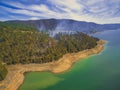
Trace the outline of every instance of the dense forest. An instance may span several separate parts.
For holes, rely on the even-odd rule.
[[[5,63],[9,65],[11,64],[15,64],[22,63],[20,64],[38,63],[44,63],[53,61],[57,60],[65,54],[67,53],[71,53],[81,51],[83,50],[92,48],[96,46],[98,39],[96,38],[91,37],[83,33],[79,32],[77,32],[73,34],[66,34],[60,33],[54,36],[56,37],[53,38],[51,37],[47,34],[46,33],[37,31],[36,29],[25,25],[19,24],[15,24],[15,22],[13,26],[13,24],[0,22],[0,61],[2,62],[0,65],[0,80],[2,80],[6,74],[7,72],[7,71],[2,63]]]

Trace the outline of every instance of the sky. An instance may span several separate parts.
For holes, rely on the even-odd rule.
[[[13,20],[29,20],[46,19],[52,18],[59,19],[72,19],[76,20],[81,21],[93,22],[102,24],[111,23],[120,23],[120,0],[0,0],[0,21]]]

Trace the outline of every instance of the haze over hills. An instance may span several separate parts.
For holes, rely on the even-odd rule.
[[[80,21],[76,21],[71,19],[43,19],[39,20],[29,20],[23,21],[17,20],[11,21],[7,21],[5,22],[16,23],[24,24],[35,27],[36,28],[41,31],[48,31],[55,34],[55,33],[62,32],[69,32],[80,31],[86,33],[91,33],[100,32],[106,30],[116,30],[120,29],[120,24],[98,24],[91,22]]]

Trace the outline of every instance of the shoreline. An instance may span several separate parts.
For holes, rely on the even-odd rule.
[[[57,61],[48,63],[40,64],[29,64],[21,65],[23,64],[12,65],[8,65],[6,66],[8,70],[8,73],[6,77],[3,81],[0,81],[0,90],[16,90],[21,86],[23,82],[25,77],[24,75],[26,72],[43,71],[49,71],[55,73],[60,73],[65,71],[69,69],[76,61],[81,60],[88,57],[88,56],[100,53],[104,48],[105,41],[104,40],[100,40],[96,43],[98,44],[94,47],[95,48],[89,49],[75,53],[70,53],[63,55],[64,56]]]

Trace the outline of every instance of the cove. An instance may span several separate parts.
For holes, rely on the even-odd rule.
[[[55,74],[48,72],[31,72],[26,74],[24,82],[20,88],[18,89],[21,90],[120,90],[120,69],[119,71],[120,65],[120,30],[116,31],[105,31],[101,33],[94,34],[93,36],[98,37],[107,41],[107,43],[105,46],[105,48],[100,54],[91,56],[85,59],[79,61],[72,66],[69,70],[59,74]]]

